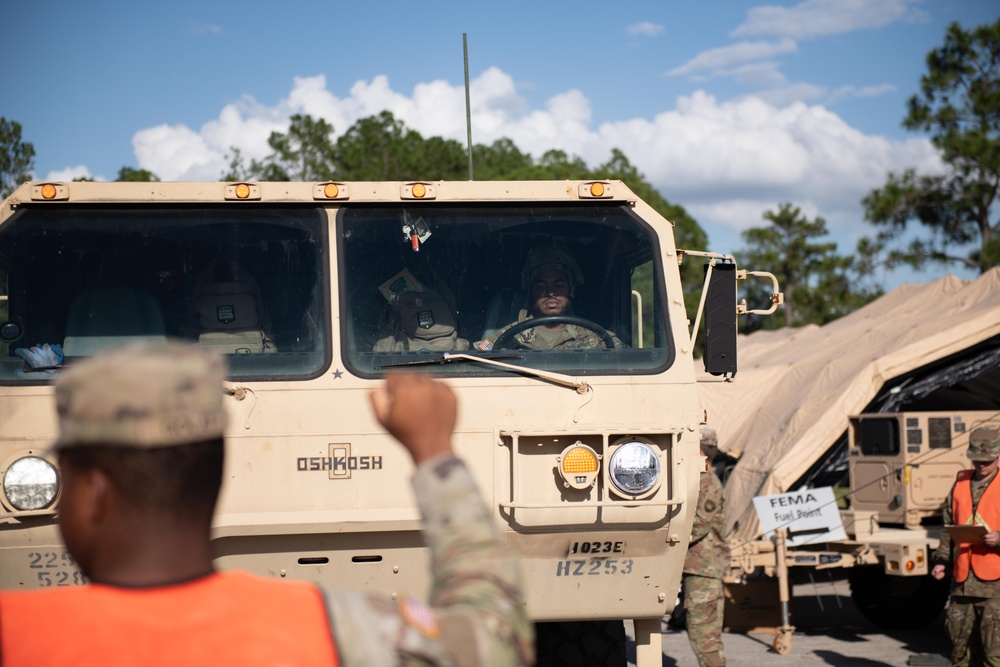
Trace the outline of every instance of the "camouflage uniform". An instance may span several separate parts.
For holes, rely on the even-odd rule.
[[[973,655],[982,651],[980,658],[992,667],[1000,667],[1000,581],[981,581],[971,569],[965,582],[953,581],[946,616],[946,629],[952,644],[951,663],[957,667],[967,667],[971,663]],[[969,458],[975,460],[996,459],[1000,452],[1000,435],[992,429],[976,429],[970,436]],[[933,564],[950,565],[952,557],[952,541],[947,531],[942,530],[939,545],[930,559]],[[971,481],[971,491],[973,506],[977,505],[987,487],[997,480],[997,472],[979,481],[973,477]],[[953,488],[943,507],[943,521],[945,525],[952,523]],[[979,642],[973,641],[978,628]]]
[[[399,602],[360,593],[333,592],[326,595],[331,621],[342,666],[439,665],[508,665],[531,664],[533,657],[533,629],[521,600],[518,568],[499,538],[469,472],[461,461],[452,457],[440,457],[418,468],[413,482],[424,523],[424,538],[431,552],[433,579],[430,608],[410,599]]]
[[[729,564],[729,548],[724,536],[724,491],[721,483],[712,471],[701,473],[698,504],[692,529],[691,543],[684,563],[682,585],[687,629],[691,645],[700,667],[724,667],[725,661],[722,640],[724,598],[722,579]],[[701,442],[708,444],[715,432],[706,430]]]
[[[543,330],[541,326],[527,329],[512,336],[522,347],[532,350],[565,350],[604,349],[605,345],[601,338],[594,332],[584,327],[568,324],[561,329],[555,330]],[[514,322],[496,331],[487,341],[492,348],[492,343],[498,339],[500,335],[519,322]],[[616,349],[626,347],[614,333],[609,332],[614,342]],[[527,320],[533,319],[529,316]]]

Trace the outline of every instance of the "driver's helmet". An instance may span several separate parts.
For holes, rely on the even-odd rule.
[[[524,265],[521,276],[521,287],[528,291],[533,280],[542,273],[553,270],[560,270],[566,274],[571,284],[571,294],[575,292],[575,288],[584,283],[583,274],[578,264],[570,253],[552,244],[548,244],[534,247],[529,253]]]

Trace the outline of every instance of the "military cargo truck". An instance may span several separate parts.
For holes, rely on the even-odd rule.
[[[1000,428],[1000,414],[995,411],[967,411],[956,410],[861,414],[849,417],[848,436],[849,508],[840,512],[848,539],[785,549],[780,536],[776,541],[734,545],[733,564],[735,576],[745,576],[761,566],[772,576],[795,566],[820,569],[847,568],[853,602],[869,620],[887,629],[917,628],[938,618],[948,598],[949,580],[937,581],[930,576],[930,558],[939,543],[943,506],[959,471],[973,467],[966,455],[970,434],[975,428]],[[790,640],[779,631],[776,643],[785,653],[790,647]]]
[[[217,349],[229,360],[227,458],[224,487],[212,534],[218,566],[393,595],[427,595],[427,558],[409,482],[410,462],[369,413],[368,394],[386,374],[405,370],[441,376],[461,397],[455,449],[469,462],[505,541],[521,556],[528,610],[538,622],[542,662],[572,664],[574,645],[600,621],[613,621],[608,658],[622,660],[621,619],[635,619],[639,666],[660,665],[660,618],[674,606],[703,464],[698,448],[699,426],[705,418],[696,393],[695,342],[704,312],[707,368],[721,380],[733,378],[736,361],[737,281],[748,276],[728,255],[690,251],[687,259],[705,265],[705,285],[695,323],[689,322],[672,225],[619,181],[574,182],[26,183],[0,209],[0,280],[7,315],[0,325],[0,587],[17,588],[75,585],[85,581],[58,536],[59,471],[47,448],[56,434],[51,383],[61,368],[102,349],[139,340],[184,339]],[[557,265],[571,277],[572,313],[528,319],[527,283],[538,268]],[[535,350],[525,340],[552,338],[542,329],[576,332],[573,345]]]

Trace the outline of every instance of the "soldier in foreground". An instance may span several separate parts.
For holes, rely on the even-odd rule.
[[[717,451],[717,436],[713,429],[702,428],[700,443],[702,454],[707,456],[706,471],[701,474],[697,509],[692,528],[691,540],[685,561],[682,580],[686,625],[690,643],[700,667],[722,667],[726,664],[722,641],[724,599],[722,579],[729,563],[729,548],[724,536],[724,491],[721,483],[710,467],[711,453]]]
[[[433,584],[430,607],[410,598],[395,602],[358,593],[325,592],[310,584],[264,578],[237,571],[215,572],[210,541],[211,520],[222,479],[225,414],[223,402],[224,365],[221,357],[197,347],[137,345],[98,355],[63,372],[55,384],[60,430],[56,445],[63,477],[59,525],[68,549],[93,583],[80,587],[0,593],[0,662],[6,667],[60,665],[520,665],[532,662],[532,629],[523,606],[517,565],[502,546],[468,471],[452,451],[450,441],[456,418],[456,398],[445,385],[421,376],[395,375],[371,395],[377,419],[409,450],[417,466],[413,481],[432,558]]]
[[[984,525],[987,531],[980,542],[953,542],[947,530],[942,531],[939,545],[932,557],[932,576],[941,581],[946,575],[946,565],[951,564],[953,579],[946,617],[946,628],[952,644],[951,665],[966,667],[977,655],[977,664],[983,660],[992,667],[1000,667],[1000,535],[1000,484],[996,483],[1000,448],[1000,432],[992,429],[981,428],[971,431],[967,454],[975,469],[960,471],[943,509],[943,524]]]

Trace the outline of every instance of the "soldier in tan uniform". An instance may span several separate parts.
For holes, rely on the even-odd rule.
[[[686,625],[690,642],[700,667],[724,667],[725,661],[722,640],[724,598],[722,579],[729,563],[729,549],[724,534],[724,491],[721,483],[708,465],[706,471],[701,474],[698,503],[688,552],[685,560],[682,580]],[[703,428],[701,435],[701,451],[710,460],[717,448],[717,437],[714,430]]]
[[[429,605],[410,599],[393,601],[356,593],[323,591],[311,584],[214,569],[210,536],[212,516],[222,479],[226,417],[223,401],[223,358],[198,346],[141,344],[94,356],[61,373],[55,385],[60,431],[55,447],[59,455],[63,486],[60,504],[60,528],[68,549],[92,583],[82,586],[0,593],[0,662],[6,667],[60,665],[274,665],[524,665],[533,661],[533,631],[524,607],[517,564],[501,542],[467,468],[453,453],[450,441],[456,418],[456,397],[446,385],[422,376],[393,375],[371,396],[377,419],[408,449],[417,465],[413,481],[431,556],[433,583]]]
[[[1000,453],[1000,432],[994,429],[978,428],[971,432],[967,454],[975,469],[961,471],[943,507],[943,524],[977,524],[987,526],[981,542],[969,543],[954,543],[948,531],[942,531],[939,544],[931,558],[933,577],[939,580],[945,578],[949,565],[953,578],[946,616],[946,628],[952,644],[951,665],[963,667],[984,662],[992,667],[1000,667],[1000,483],[997,476]]]
[[[522,312],[522,317],[498,330],[488,338],[477,342],[474,347],[481,350],[493,349],[494,345],[505,332],[524,321],[536,318],[563,316],[573,317],[572,303],[577,289],[584,281],[583,273],[574,258],[567,252],[553,245],[541,245],[532,249],[525,263],[521,277],[521,288],[527,291],[527,306]],[[554,322],[547,324],[534,326],[514,334],[513,338],[520,347],[532,350],[565,350],[607,348],[600,335],[590,328],[567,322]],[[613,332],[608,332],[616,348],[625,347],[622,342]]]

